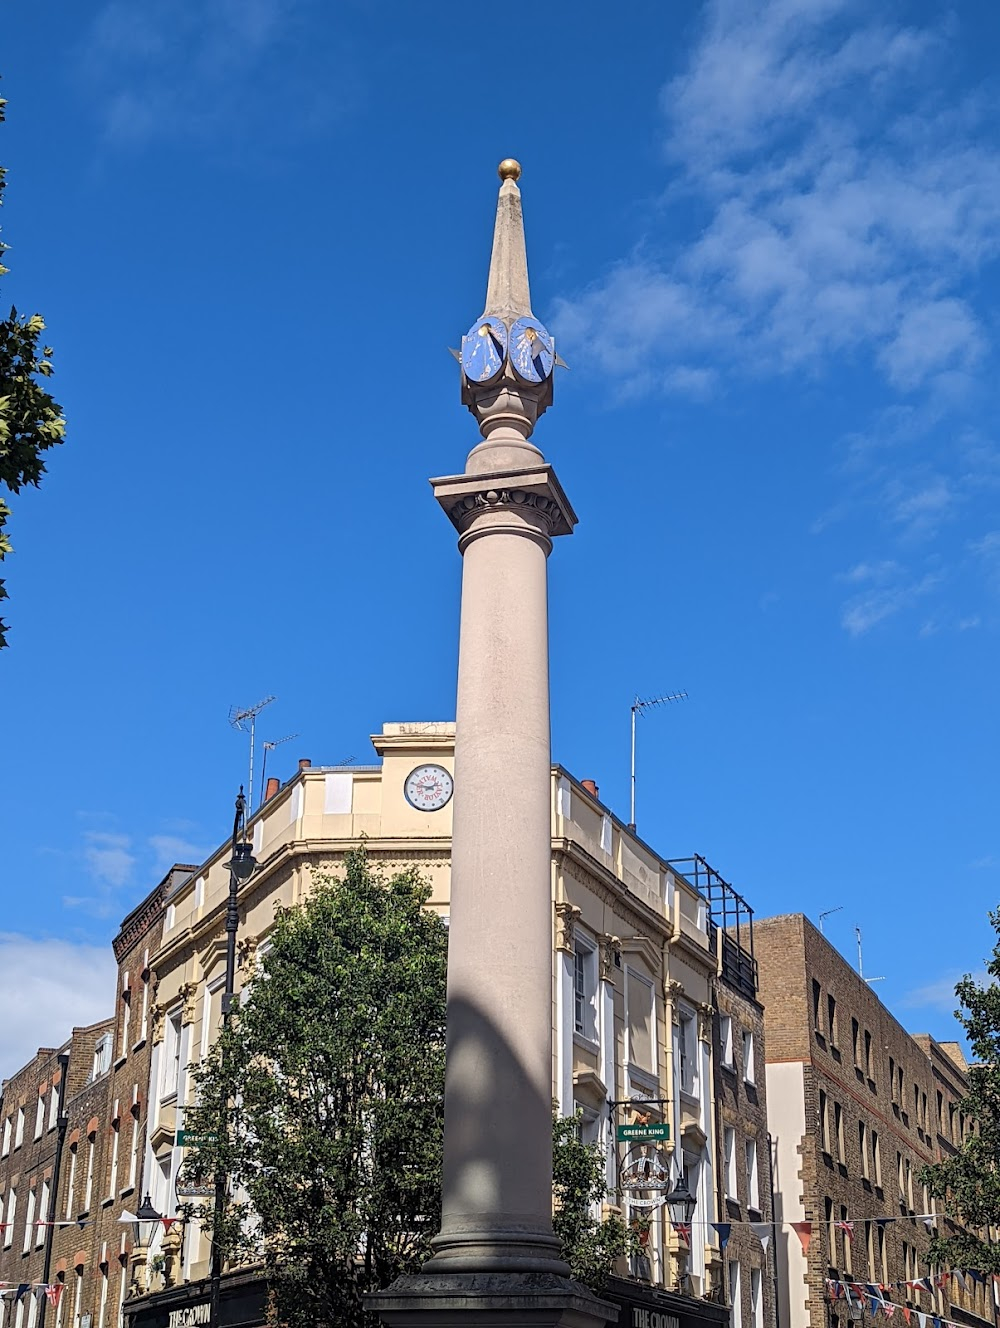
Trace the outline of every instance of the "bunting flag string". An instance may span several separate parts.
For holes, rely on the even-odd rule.
[[[855,1282],[826,1278],[825,1283],[832,1300],[845,1299],[850,1303],[854,1300],[863,1303],[867,1300],[870,1312],[873,1318],[880,1310],[888,1320],[899,1310],[907,1325],[911,1325],[913,1315],[917,1320],[917,1328],[928,1328],[928,1319],[932,1328],[963,1328],[951,1320],[887,1300],[885,1294],[902,1287],[922,1291],[932,1295],[934,1289],[942,1290],[950,1277],[960,1274],[967,1278],[972,1275],[966,1270],[953,1270],[933,1278],[924,1278],[885,1284]],[[1000,1275],[992,1274],[994,1281],[1000,1286]],[[986,1274],[980,1274],[985,1284]]]
[[[672,1228],[677,1235],[684,1244],[690,1247],[691,1241],[691,1223],[671,1223]]]
[[[714,1222],[710,1224],[719,1236],[720,1246],[720,1250],[725,1250],[730,1238],[732,1230],[732,1222],[718,1223]]]
[[[791,1222],[792,1229],[798,1237],[802,1248],[803,1257],[807,1257],[812,1234],[812,1223],[808,1221]]]

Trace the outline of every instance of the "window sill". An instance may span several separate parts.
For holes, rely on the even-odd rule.
[[[134,1185],[129,1185],[119,1191],[119,1199],[124,1198],[134,1193],[135,1187]]]
[[[750,1087],[756,1089],[757,1085],[755,1079],[744,1076],[743,1082],[745,1086]]]
[[[737,1069],[734,1059],[733,1061],[721,1061],[721,1068],[735,1077]]]
[[[600,1051],[600,1045],[597,1040],[584,1033],[574,1030],[573,1040],[575,1045],[580,1047],[595,1055],[599,1055]]]
[[[101,1205],[105,1209],[111,1205],[115,1202],[115,1195],[110,1195],[103,1199]]]
[[[133,1053],[142,1049],[147,1041],[146,1036],[142,1036],[138,1041],[133,1044],[132,1049]]]
[[[168,1093],[159,1098],[159,1104],[161,1107],[166,1106],[176,1106],[177,1102],[177,1090],[173,1089]]]

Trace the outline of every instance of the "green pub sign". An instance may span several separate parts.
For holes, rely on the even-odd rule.
[[[670,1139],[670,1123],[652,1123],[650,1124],[620,1125],[616,1126],[616,1136],[618,1141],[646,1142],[651,1141],[665,1141]]]

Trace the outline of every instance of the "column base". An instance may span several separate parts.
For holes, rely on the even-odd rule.
[[[365,1297],[366,1309],[378,1315],[387,1328],[602,1328],[617,1321],[619,1308],[594,1296],[588,1289],[566,1277],[548,1273],[481,1272],[448,1274],[428,1272],[401,1277],[384,1291]]]

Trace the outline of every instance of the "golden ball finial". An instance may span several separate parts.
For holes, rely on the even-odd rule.
[[[512,158],[507,158],[500,162],[498,169],[498,173],[502,181],[510,179],[516,182],[521,177],[521,167],[519,162]]]

